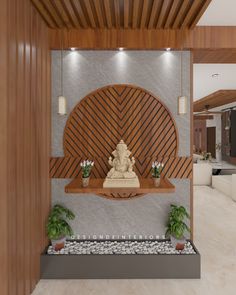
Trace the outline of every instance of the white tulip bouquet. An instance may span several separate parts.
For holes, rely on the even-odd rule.
[[[162,170],[163,170],[164,164],[156,161],[152,163],[152,176],[155,178],[160,178]]]
[[[93,165],[94,167],[94,162],[89,160],[84,160],[84,161],[80,163],[80,165],[82,169],[82,177],[84,178],[88,178],[90,176]]]

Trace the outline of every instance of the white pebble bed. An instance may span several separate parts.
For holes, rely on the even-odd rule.
[[[104,255],[120,254],[124,255],[137,254],[183,254],[196,254],[194,249],[190,242],[186,243],[184,250],[180,251],[174,249],[170,241],[66,241],[65,247],[59,251],[55,251],[50,245],[48,248],[47,253],[49,254],[66,255],[64,254],[83,255],[88,255],[95,254]]]

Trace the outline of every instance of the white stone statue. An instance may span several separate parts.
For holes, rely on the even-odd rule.
[[[135,163],[135,160],[133,156],[130,160],[130,157],[131,153],[128,149],[126,144],[125,144],[123,140],[121,140],[117,145],[116,150],[113,151],[112,154],[115,158],[110,157],[108,162],[112,167],[110,171],[109,171],[105,180],[103,184],[103,187],[140,187],[139,181],[137,176],[133,170],[133,167]]]

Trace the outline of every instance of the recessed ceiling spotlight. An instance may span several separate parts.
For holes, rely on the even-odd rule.
[[[170,48],[166,48],[166,51],[170,51],[172,49]]]
[[[71,47],[70,49],[71,51],[75,51],[77,49],[75,47]]]
[[[121,47],[120,46],[119,51],[123,51],[124,49],[125,48]]]
[[[213,75],[212,73],[212,78],[220,77],[218,76],[221,74],[217,73],[214,73]]]

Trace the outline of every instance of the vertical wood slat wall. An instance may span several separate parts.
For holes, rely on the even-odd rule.
[[[0,172],[1,183],[0,210],[0,232],[1,236],[0,267],[0,277],[1,295],[29,295],[34,288],[39,278],[40,264],[40,254],[48,242],[45,233],[45,223],[50,207],[50,188],[49,169],[50,147],[50,118],[51,114],[50,89],[50,53],[48,43],[48,30],[45,24],[32,5],[29,0],[3,0],[1,4],[0,21],[0,70],[1,76],[0,89],[1,100],[0,129],[1,133],[0,138],[1,159]]]

